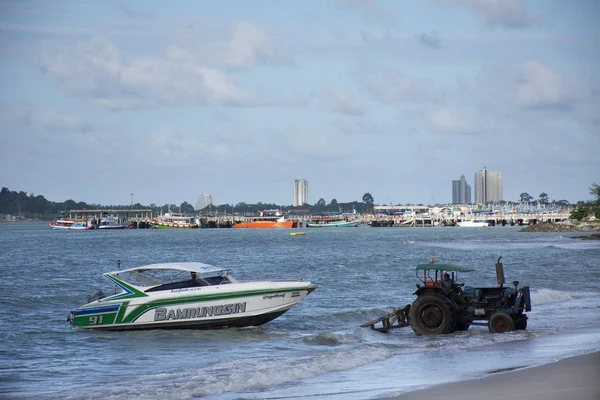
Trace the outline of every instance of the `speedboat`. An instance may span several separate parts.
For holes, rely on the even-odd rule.
[[[103,274],[106,279],[115,285],[115,293],[110,295],[100,291],[88,299],[88,303],[71,312],[68,319],[73,327],[102,330],[179,329],[199,329],[233,327],[257,326],[275,319],[296,305],[305,297],[317,288],[317,284],[306,281],[239,281],[231,277],[231,269],[224,269],[198,262],[152,264]]]
[[[486,227],[489,225],[487,221],[483,220],[465,220],[457,223],[457,226],[462,227]]]

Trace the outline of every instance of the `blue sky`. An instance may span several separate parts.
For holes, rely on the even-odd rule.
[[[194,203],[201,193],[211,193],[216,204],[267,202],[291,205],[293,179],[304,178],[309,182],[309,202],[360,200],[366,191],[372,194],[376,203],[450,203],[452,182],[464,175],[472,187],[474,173],[483,167],[503,173],[505,200],[516,200],[523,191],[536,198],[545,191],[551,200],[588,200],[590,184],[600,182],[600,0],[426,0],[418,1],[332,0],[295,2],[282,0],[244,1],[0,1],[0,186],[40,194],[53,201],[73,200],[104,204],[129,204],[131,192],[140,204]]]

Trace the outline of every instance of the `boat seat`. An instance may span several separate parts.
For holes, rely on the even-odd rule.
[[[425,281],[425,286],[428,287],[432,287],[441,286],[441,283],[433,280],[429,280]]]

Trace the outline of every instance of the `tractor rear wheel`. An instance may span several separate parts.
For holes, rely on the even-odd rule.
[[[416,334],[422,335],[441,334],[452,333],[455,328],[456,320],[451,303],[447,298],[432,294],[428,294],[417,298],[413,303],[410,309],[409,314],[411,327]]]
[[[508,313],[504,312],[495,312],[490,318],[488,325],[490,332],[495,333],[504,333],[515,329],[515,324],[513,318]]]
[[[527,318],[525,314],[520,314],[515,320],[515,330],[526,330],[527,326]]]

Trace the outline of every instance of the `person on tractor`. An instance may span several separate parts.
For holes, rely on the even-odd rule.
[[[446,273],[443,276],[442,286],[445,288],[449,289],[448,290],[452,289],[454,282],[450,277],[450,274]]]

